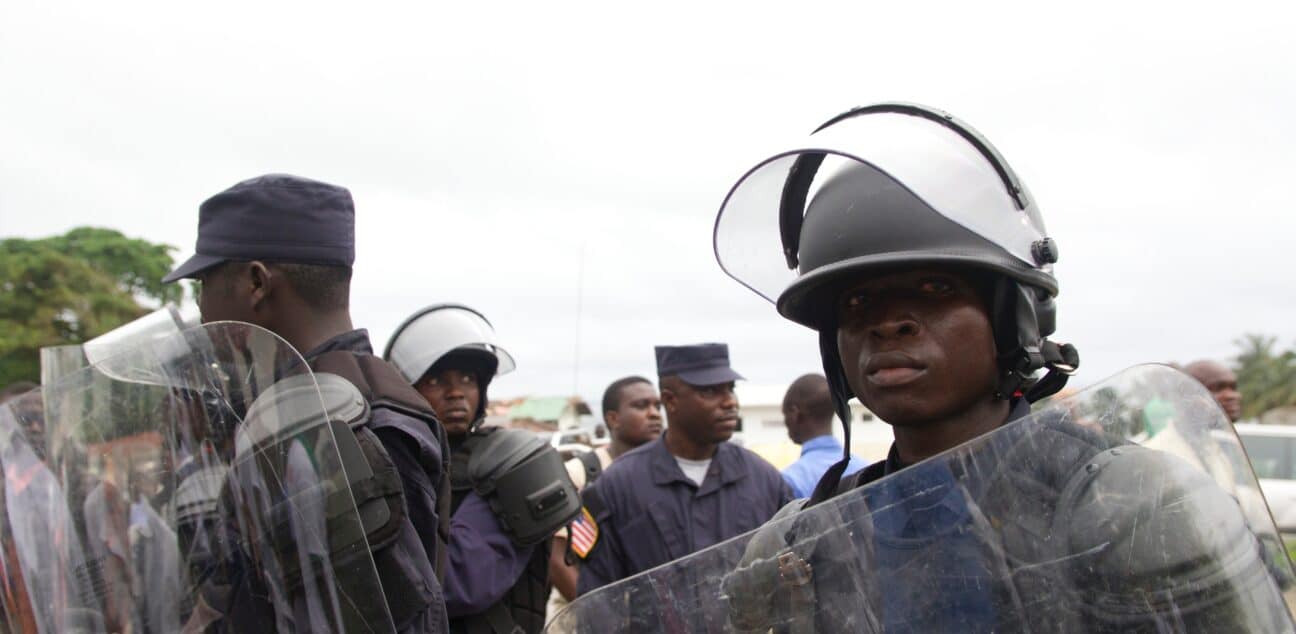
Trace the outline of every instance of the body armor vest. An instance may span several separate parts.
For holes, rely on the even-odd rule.
[[[423,609],[415,592],[406,592],[401,589],[418,587],[417,580],[402,580],[405,568],[395,559],[399,554],[380,547],[394,540],[400,527],[398,521],[404,518],[402,489],[399,474],[385,448],[366,423],[351,428],[375,476],[352,486],[357,509],[360,513],[394,623],[400,623]],[[443,579],[446,565],[451,503],[448,452],[443,429],[425,399],[387,362],[375,356],[341,350],[322,354],[309,362],[314,372],[338,375],[354,385],[371,408],[384,408],[426,422],[441,443],[443,460],[441,465],[424,465],[430,470],[439,469],[442,474],[438,494],[437,552],[428,554],[432,559],[439,582]],[[388,507],[399,512],[384,513],[382,507]]]

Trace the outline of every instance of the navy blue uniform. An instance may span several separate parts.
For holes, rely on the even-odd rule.
[[[425,607],[411,618],[395,623],[400,632],[448,632],[448,624],[443,593],[435,572],[435,562],[438,516],[437,492],[442,478],[447,478],[448,474],[438,467],[443,464],[441,444],[435,433],[422,420],[385,408],[374,409],[369,426],[388,452],[400,475],[407,513],[395,541],[373,553],[375,560],[385,558],[406,569],[406,576],[421,579],[420,587],[402,589],[414,595],[406,600],[422,603]],[[373,353],[366,330],[358,329],[333,338],[304,355],[308,361],[327,352],[339,350],[368,354]],[[383,588],[389,594],[394,590]]]
[[[619,457],[591,488],[603,507],[593,512],[600,536],[581,567],[577,591],[581,594],[690,554],[759,527],[794,498],[779,472],[761,457],[732,443],[720,443],[700,487],[686,477],[665,445],[663,436]]]
[[[474,492],[469,492],[451,517],[449,557],[445,580],[447,610],[452,620],[458,618],[481,613],[504,597],[517,582],[535,551],[535,546],[518,547],[506,534],[488,503]]]

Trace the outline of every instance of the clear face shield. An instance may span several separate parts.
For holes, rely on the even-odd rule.
[[[5,472],[4,562],[15,591],[3,595],[11,628],[39,631],[390,631],[393,626],[334,433],[313,374],[298,352],[273,333],[249,324],[224,322],[192,327],[166,309],[78,349],[51,350],[50,381],[20,401],[0,406],[0,459]]]
[[[943,113],[920,106],[881,103],[844,114],[809,136],[770,156],[743,175],[726,196],[716,220],[712,243],[718,262],[726,274],[773,303],[800,274],[798,253],[800,234],[807,207],[820,187],[839,173],[864,166],[879,171],[914,194],[938,214],[993,243],[1029,267],[1047,271],[1051,262],[1040,246],[1046,235],[1044,224],[1026,188],[990,144],[969,127]]]
[[[383,357],[392,362],[411,383],[417,382],[435,362],[451,351],[461,348],[477,348],[492,355],[499,361],[495,376],[514,371],[516,364],[510,354],[499,345],[492,325],[481,314],[466,306],[447,304],[426,308],[403,323],[392,336]]]

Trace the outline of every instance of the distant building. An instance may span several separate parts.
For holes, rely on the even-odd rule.
[[[582,417],[588,417],[592,414],[589,405],[579,397],[529,397],[509,400],[493,401],[488,405],[487,425],[496,424],[543,433],[551,433],[561,430],[574,429],[582,425]]]
[[[742,419],[741,443],[764,457],[781,470],[800,456],[800,448],[789,440],[783,421],[782,402],[788,385],[764,385],[739,382],[735,388],[739,403],[739,413]],[[868,461],[884,459],[892,441],[891,427],[877,420],[858,400],[852,399],[850,403],[852,426],[852,452]],[[840,440],[844,436],[838,423],[834,428],[834,433]]]

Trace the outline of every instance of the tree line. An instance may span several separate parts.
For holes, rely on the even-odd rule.
[[[1296,405],[1296,349],[1291,348],[1281,349],[1276,337],[1257,334],[1248,334],[1236,341],[1239,351],[1234,364],[1234,368],[1242,398],[1244,418],[1255,418],[1267,411],[1279,407]]]
[[[165,304],[183,299],[182,286],[161,284],[161,278],[174,266],[173,246],[127,237],[113,229],[80,227],[59,236],[40,239],[0,239],[0,286],[4,299],[0,303],[0,387],[22,380],[39,381],[39,351],[42,347],[83,343]]]

